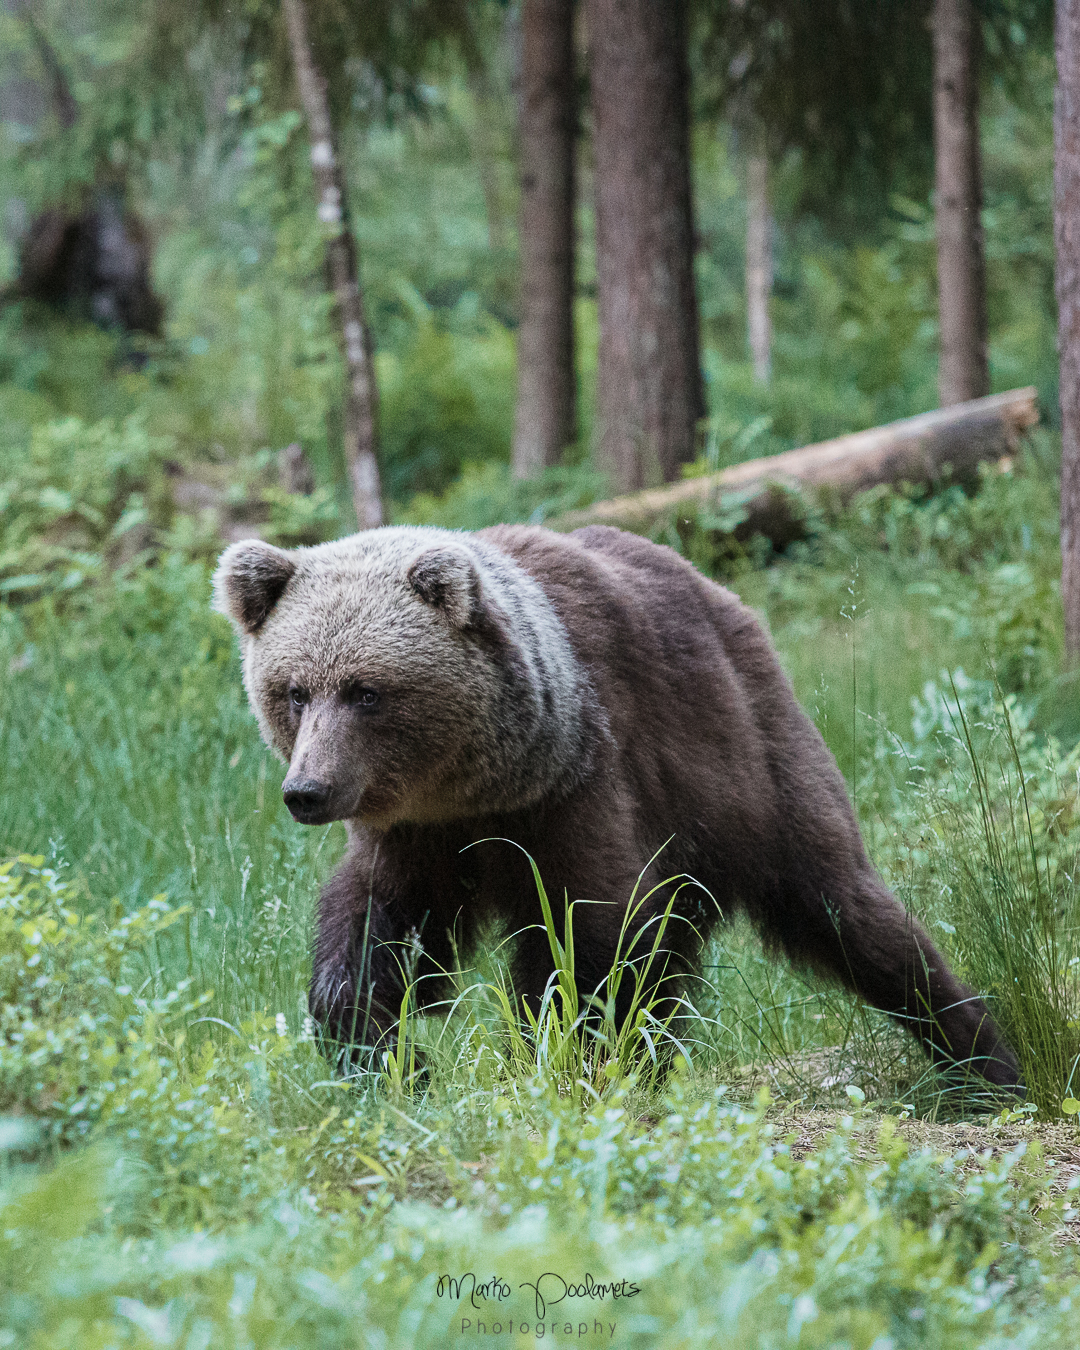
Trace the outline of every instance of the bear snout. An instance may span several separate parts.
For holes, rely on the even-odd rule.
[[[297,822],[308,824],[325,824],[334,818],[330,811],[330,805],[333,792],[331,785],[310,778],[294,779],[286,779],[282,789],[284,802]]]

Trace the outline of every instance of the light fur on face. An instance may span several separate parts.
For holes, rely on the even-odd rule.
[[[352,819],[384,828],[400,820],[435,821],[520,808],[546,797],[565,780],[567,791],[588,767],[583,714],[596,703],[587,677],[574,656],[566,631],[539,584],[497,547],[473,536],[426,527],[386,527],[319,546],[286,551],[253,540],[226,549],[215,577],[215,605],[233,621],[242,645],[245,686],[265,740],[300,773],[316,772],[334,788],[334,818]],[[370,716],[348,713],[347,694],[359,687],[377,692],[379,710]],[[290,699],[289,689],[301,690],[307,700],[300,716]]]

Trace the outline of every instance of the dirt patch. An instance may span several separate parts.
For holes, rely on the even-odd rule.
[[[1080,1244],[1080,1213],[1063,1221],[1056,1203],[1080,1174],[1080,1128],[1072,1121],[1038,1122],[1028,1119],[1007,1122],[994,1115],[983,1119],[945,1122],[908,1118],[872,1111],[862,1113],[856,1118],[853,1152],[861,1161],[869,1162],[878,1156],[877,1137],[881,1125],[889,1119],[912,1151],[924,1151],[951,1160],[959,1181],[967,1175],[980,1172],[1024,1143],[1028,1145],[1028,1153],[1017,1165],[1018,1174],[1036,1174],[1045,1181],[1045,1198],[1032,1209],[1036,1219],[1042,1211],[1052,1217],[1050,1230],[1055,1242]],[[822,1147],[844,1118],[853,1112],[847,1109],[779,1105],[768,1114],[780,1138],[790,1138],[791,1156],[800,1160]]]

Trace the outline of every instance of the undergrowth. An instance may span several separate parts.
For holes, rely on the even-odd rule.
[[[364,1084],[331,1079],[309,1032],[291,1033],[286,1017],[255,1016],[217,1036],[210,998],[181,987],[149,999],[136,986],[154,939],[186,917],[159,902],[111,923],[79,919],[73,890],[37,857],[23,856],[0,873],[0,952],[5,988],[3,1098],[0,1250],[6,1277],[0,1312],[9,1345],[445,1345],[476,1334],[626,1345],[736,1344],[750,1334],[763,1344],[1024,1344],[1037,1305],[1040,1337],[1068,1334],[1070,1265],[1056,1254],[1051,1237],[1075,1212],[1055,1197],[1037,1142],[945,1160],[911,1149],[890,1120],[874,1122],[851,1087],[852,1110],[811,1156],[796,1156],[795,1137],[771,1124],[767,1092],[742,1106],[725,1086],[708,1087],[680,1059],[645,1119],[633,1108],[633,1080],[612,1081],[601,1100],[560,1093],[556,1076],[538,1072],[507,1095],[490,1086],[408,1098],[388,1059]]]

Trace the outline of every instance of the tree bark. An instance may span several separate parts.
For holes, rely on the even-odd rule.
[[[575,66],[573,36],[573,0],[525,0],[523,9],[520,126],[521,185],[520,236],[522,276],[520,323],[518,333],[518,382],[512,462],[515,477],[528,478],[559,462],[563,451],[576,437],[576,407],[573,316],[574,232]]]
[[[771,324],[769,306],[773,275],[772,269],[771,224],[768,195],[768,161],[760,146],[755,146],[747,158],[747,209],[746,276],[748,339],[755,378],[767,384],[771,375]]]
[[[693,270],[693,232],[690,178],[686,0],[587,0],[596,198],[596,238],[599,311],[598,400],[598,459],[623,491],[677,477],[681,464],[693,458],[696,424],[704,411],[698,344],[698,319]]]
[[[732,466],[722,472],[610,500],[547,521],[549,527],[567,531],[590,524],[605,524],[645,533],[666,523],[677,524],[705,513],[713,515],[712,528],[744,540],[757,532],[766,535],[778,549],[806,533],[806,500],[819,493],[835,504],[843,504],[857,493],[880,483],[907,483],[930,486],[942,480],[964,483],[976,480],[979,463],[1014,454],[1023,432],[1038,421],[1036,390],[1024,388],[912,417],[808,447]]]
[[[329,286],[334,296],[346,377],[343,423],[344,454],[359,528],[368,529],[382,524],[383,519],[377,451],[377,395],[370,332],[366,323],[359,281],[357,248],[349,223],[346,196],[330,116],[325,79],[316,66],[308,39],[304,0],[282,0],[298,88],[309,130],[312,168],[318,200],[317,214],[326,229],[326,265]]]
[[[984,239],[981,219],[982,193],[978,103],[978,70],[981,39],[978,17],[971,0],[934,0],[932,27],[934,62],[933,87],[935,157],[935,219],[938,264],[939,348],[939,397],[942,407],[985,395],[989,390]]]
[[[1054,113],[1054,188],[1055,275],[1058,310],[1062,444],[1061,503],[1062,594],[1067,658],[1074,663],[1080,658],[1080,0],[1057,0],[1055,16],[1055,49],[1057,72]]]

